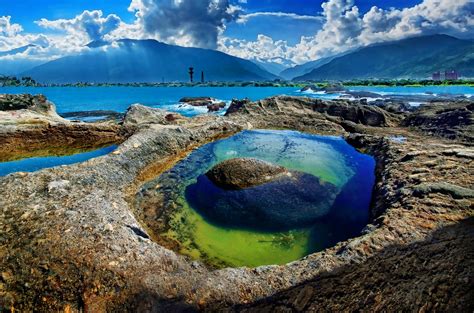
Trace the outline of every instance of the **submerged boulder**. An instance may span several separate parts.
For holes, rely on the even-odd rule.
[[[234,159],[222,163],[213,168],[205,175],[199,176],[196,183],[186,187],[186,197],[191,206],[212,222],[222,226],[252,229],[263,231],[283,231],[308,226],[329,213],[339,191],[336,186],[310,174],[289,170],[266,162],[253,159]]]
[[[264,161],[252,158],[234,158],[220,163],[207,172],[206,175],[215,185],[225,189],[243,189],[267,183],[276,179],[284,175],[291,175],[289,171],[283,167]]]

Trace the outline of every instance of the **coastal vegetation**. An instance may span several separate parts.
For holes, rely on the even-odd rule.
[[[266,81],[260,81],[208,82],[203,83],[199,82],[194,83],[178,82],[164,82],[149,83],[145,82],[123,83],[103,83],[81,82],[61,84],[44,84],[37,82],[31,77],[0,76],[0,87],[107,87],[111,86],[128,87],[293,87],[297,88],[306,86],[307,84],[311,84],[323,87],[337,82],[345,86],[377,86],[398,87],[403,86],[408,87],[431,86],[469,86],[474,87],[474,79],[470,78],[455,80],[445,80],[439,81],[424,79],[426,80],[408,79],[362,79],[338,81],[299,81],[299,82],[280,80]]]

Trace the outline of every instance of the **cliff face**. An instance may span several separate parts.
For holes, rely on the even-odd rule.
[[[75,165],[29,173],[16,173],[0,179],[0,225],[1,251],[0,306],[8,309],[49,311],[58,310],[99,312],[125,310],[142,312],[196,310],[302,311],[353,310],[417,310],[470,311],[474,308],[472,231],[474,175],[472,142],[464,136],[445,137],[445,131],[429,132],[420,118],[406,126],[413,113],[393,114],[382,109],[350,102],[327,102],[305,98],[277,97],[255,102],[245,102],[225,117],[205,116],[188,119],[159,110],[136,106],[128,112],[122,125],[116,126],[122,133],[134,133],[112,154]],[[159,222],[160,202],[155,203],[153,212],[137,210],[133,200],[140,185],[171,167],[195,147],[249,128],[290,129],[322,134],[342,135],[355,147],[374,156],[377,162],[370,223],[361,235],[287,265],[213,270],[162,247],[151,225]],[[7,139],[22,131],[18,123],[13,125],[0,124],[0,133],[8,133]],[[457,124],[458,133],[465,134],[472,121]],[[469,103],[459,104],[458,110],[472,110]],[[67,132],[75,128],[74,124],[64,123]],[[434,110],[434,120],[442,113]]]

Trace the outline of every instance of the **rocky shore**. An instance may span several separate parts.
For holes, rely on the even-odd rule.
[[[49,155],[54,154],[58,155],[69,154],[76,151],[86,150],[124,141],[129,134],[115,123],[96,123],[92,124],[70,121],[61,117],[56,113],[54,105],[42,96],[20,95],[0,95],[0,160],[3,162],[28,157]]]
[[[300,97],[275,97],[255,102],[235,100],[224,117],[206,115],[189,119],[176,114],[137,105],[130,108],[121,123],[73,123],[57,116],[45,98],[36,98],[46,110],[32,110],[27,96],[15,99],[15,103],[27,103],[6,111],[0,111],[0,151],[8,151],[6,159],[48,147],[68,147],[99,142],[123,142],[114,153],[79,164],[31,173],[19,173],[0,178],[0,308],[8,310],[87,312],[124,311],[146,312],[173,311],[259,311],[278,312],[363,310],[368,311],[452,311],[471,312],[474,308],[474,224],[474,150],[472,142],[473,109],[471,102],[432,104],[414,112],[389,112],[383,108],[349,101],[325,101]],[[208,142],[251,128],[300,130],[305,132],[343,136],[355,147],[374,156],[377,166],[369,224],[360,236],[286,265],[214,270],[160,246],[158,237],[148,225],[156,222],[156,213],[141,212],[133,205],[137,190],[145,183],[171,167],[195,148]]]

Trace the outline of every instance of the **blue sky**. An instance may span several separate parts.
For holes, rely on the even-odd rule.
[[[6,51],[32,43],[37,47],[28,49],[23,56],[49,59],[73,53],[80,53],[88,42],[96,40],[112,41],[123,38],[144,39],[154,39],[172,44],[214,49],[245,58],[285,64],[298,64],[374,43],[428,34],[443,33],[471,40],[474,36],[474,0],[270,0],[53,0],[0,0],[0,51]]]
[[[51,20],[60,19],[69,19],[79,14],[85,10],[102,10],[105,15],[114,13],[121,17],[124,21],[129,22],[133,21],[134,17],[133,13],[127,10],[130,4],[130,0],[0,0],[0,16],[12,16],[13,21],[22,25],[25,31],[30,32],[44,32],[44,30],[33,22],[44,17]],[[248,13],[261,12],[279,12],[294,13],[302,15],[316,15],[322,12],[321,4],[325,1],[317,0],[248,0],[246,4],[240,4]],[[366,0],[356,0],[355,3],[363,13],[367,11],[373,6],[376,5],[382,8],[387,8],[394,7],[398,8],[409,7],[422,2],[419,0],[386,0],[382,1]],[[293,31],[284,29],[270,25],[262,22],[260,26],[261,32],[269,35],[278,33],[282,31],[281,37],[286,36],[291,40],[289,36],[293,36],[299,32],[303,35],[309,35],[310,32],[315,33],[310,28],[315,25],[311,23],[304,27],[298,23],[289,27],[298,28]],[[258,25],[249,25],[248,31],[238,26],[234,29],[230,29],[233,35],[240,34],[242,38],[249,38],[259,32]]]

